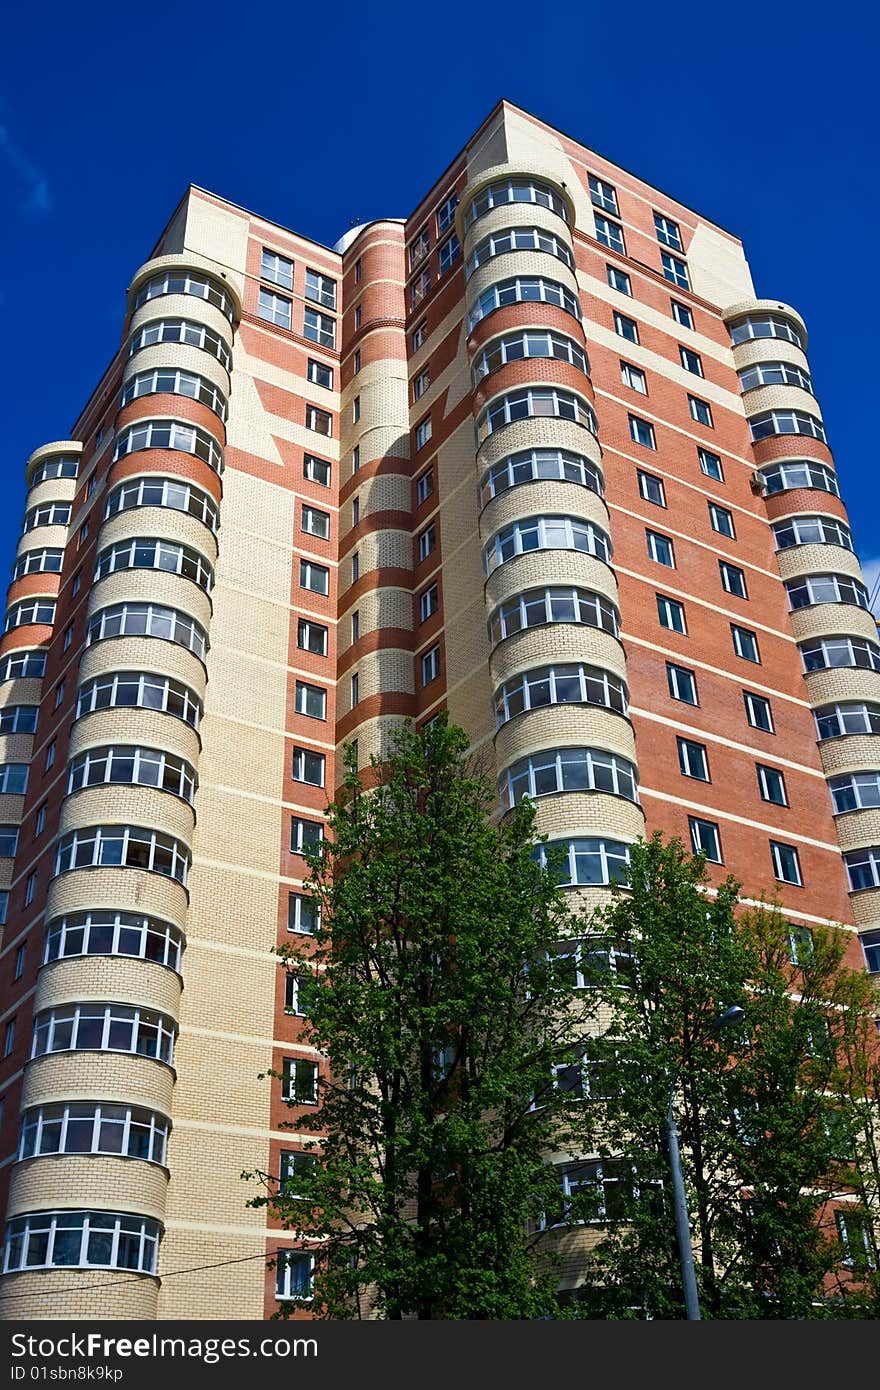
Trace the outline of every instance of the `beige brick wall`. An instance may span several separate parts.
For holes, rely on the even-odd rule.
[[[103,639],[86,648],[81,656],[79,670],[79,686],[103,673],[127,670],[154,672],[180,680],[204,701],[207,680],[205,668],[199,658],[181,645],[153,637],[131,636]]]
[[[185,929],[188,900],[187,890],[177,881],[167,876],[145,870],[114,868],[85,868],[67,872],[53,879],[47,892],[46,921],[63,914],[88,908],[107,908],[140,911],[159,917]]]
[[[480,535],[484,542],[491,540],[500,529],[514,521],[535,516],[565,516],[592,522],[610,535],[610,522],[606,503],[588,488],[571,483],[542,480],[516,486],[493,499],[485,507],[480,517]]]
[[[196,296],[181,293],[163,295],[147,301],[132,314],[129,334],[134,335],[144,323],[157,318],[184,318],[205,325],[219,335],[232,348],[233,330],[227,318],[216,306]],[[174,257],[174,263],[179,265],[179,260]]]
[[[230,377],[228,371],[211,351],[184,343],[164,342],[143,347],[133,354],[124,365],[122,375],[123,384],[139,374],[159,368],[168,368],[194,372],[216,385],[228,399],[230,392]],[[192,321],[195,317],[187,315]]]
[[[842,851],[880,845],[880,810],[866,809],[841,814],[836,817],[836,827]]]
[[[843,547],[831,544],[808,544],[798,545],[775,552],[781,578],[787,580],[814,573],[840,573],[863,579],[858,556]],[[817,494],[815,514],[822,514],[823,494]],[[777,521],[787,518],[773,518]]]
[[[815,708],[827,703],[864,700],[880,702],[880,672],[865,669],[834,668],[805,674],[805,682],[810,704]]]
[[[150,961],[121,956],[96,956],[63,958],[46,964],[40,971],[35,1000],[35,1009],[40,1010],[80,1001],[111,1001],[143,1006],[158,1010],[173,1019],[177,1018],[180,1006],[181,982],[175,971]]]
[[[611,751],[634,762],[636,754],[633,730],[628,720],[607,710],[591,705],[565,704],[528,711],[502,725],[495,737],[496,754],[500,767],[506,767],[518,759],[544,749],[571,747],[592,747]]]
[[[113,573],[95,583],[89,594],[88,607],[89,616],[100,609],[123,602],[150,602],[170,607],[196,619],[207,632],[211,622],[211,599],[196,584],[179,576],[156,570],[131,569]]]
[[[8,1213],[10,1217],[26,1212],[59,1209],[89,1209],[132,1213],[163,1220],[168,1177],[165,1169],[156,1164],[139,1160],[105,1155],[70,1155],[45,1156],[26,1160],[13,1166]]]
[[[31,1271],[4,1276],[3,1297],[9,1299],[15,1320],[26,1322],[48,1318],[62,1321],[155,1320],[158,1297],[158,1282],[154,1277],[126,1272],[124,1284],[118,1271],[84,1270],[77,1271]]]
[[[623,648],[618,640],[605,631],[583,625],[553,623],[521,632],[503,640],[494,650],[491,657],[491,672],[495,688],[515,674],[554,661],[560,662],[583,661],[603,668],[625,678],[626,668]]]
[[[117,513],[102,525],[98,538],[98,553],[113,544],[134,538],[156,538],[187,546],[197,551],[211,567],[215,565],[218,548],[216,537],[204,523],[184,512],[168,507],[139,507]]]
[[[166,1064],[135,1054],[84,1052],[67,1052],[47,1055],[33,1059],[26,1065],[22,1097],[22,1108],[80,1098],[135,1104],[156,1109],[167,1116],[171,1114],[174,1070]]]
[[[880,743],[875,735],[849,735],[820,742],[819,749],[825,776],[833,776],[847,772],[863,770],[880,766]]]
[[[575,586],[607,596],[614,604],[618,602],[617,584],[613,571],[609,565],[593,556],[579,551],[559,549],[548,549],[515,556],[494,570],[487,580],[485,589],[487,606],[490,611],[508,598],[530,589],[553,585]]]
[[[154,748],[182,757],[194,767],[198,764],[200,745],[198,732],[181,719],[169,714],[143,708],[127,706],[100,710],[84,715],[73,724],[67,756],[72,759],[86,749],[110,744],[137,745],[141,747]]]
[[[826,603],[791,611],[790,618],[795,639],[801,642],[816,637],[841,634],[867,638],[877,643],[877,623],[872,614],[852,604],[836,603]]]
[[[510,454],[523,449],[548,447],[548,417],[530,417],[512,423],[488,436],[481,444],[477,458],[478,477],[482,477],[483,472]],[[552,423],[552,442],[554,446],[582,454],[601,468],[601,448],[597,438],[590,430],[571,421],[553,418]]]
[[[100,785],[85,788],[70,794],[63,803],[59,819],[59,834],[63,835],[74,828],[105,824],[126,824],[146,827],[176,837],[186,845],[191,842],[194,822],[194,813],[192,807],[176,795],[149,787],[118,785]]]

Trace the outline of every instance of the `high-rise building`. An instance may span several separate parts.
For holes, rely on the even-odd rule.
[[[852,961],[880,971],[880,648],[806,357],[807,329],[794,308],[757,296],[737,237],[520,109],[502,101],[411,214],[351,229],[332,250],[192,186],[129,287],[120,345],[67,439],[38,447],[27,462],[27,501],[0,647],[0,883],[2,887],[2,1174],[8,1233],[0,1305],[3,1317],[261,1318],[309,1282],[309,1255],[293,1252],[267,1272],[266,1255],[291,1242],[247,1202],[241,1171],[293,1172],[322,1060],[303,1040],[295,995],[271,949],[313,926],[300,852],[319,838],[342,742],[355,740],[364,766],[403,717],[423,723],[445,708],[496,766],[501,807],[528,793],[537,799],[539,830],[568,845],[571,886],[600,903],[635,837],[657,828],[680,835],[755,897],[778,893],[796,941],[815,923],[844,923]]]

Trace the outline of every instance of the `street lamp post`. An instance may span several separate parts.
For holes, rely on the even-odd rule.
[[[665,1130],[672,1181],[676,1233],[685,1305],[685,1316],[687,1320],[700,1320],[701,1316],[696,1282],[693,1251],[685,1192],[677,1128],[674,1113],[674,1096],[682,1064],[691,1050],[689,1046],[674,1074],[670,1085]],[[734,1005],[712,1020],[709,1026],[715,1032],[739,1023],[745,1016],[742,1007]],[[700,1038],[699,1033],[691,1042],[690,1047]]]

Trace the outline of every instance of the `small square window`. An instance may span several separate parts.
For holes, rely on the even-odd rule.
[[[756,635],[753,631],[731,623],[731,630],[734,650],[738,656],[749,661],[760,664],[760,658]]]
[[[667,567],[674,568],[675,564],[673,544],[670,538],[660,533],[656,533],[646,529],[646,540],[649,557],[656,562]]]
[[[424,418],[416,427],[415,434],[415,445],[417,451],[423,448],[432,437],[432,424],[430,415]]]
[[[310,358],[307,367],[307,381],[332,390],[333,382],[333,370],[331,366]]]
[[[693,706],[698,706],[697,686],[694,672],[688,668],[667,662],[666,667],[668,687],[671,698]]]
[[[292,300],[261,287],[258,296],[258,317],[268,322],[289,330],[292,323]]]
[[[328,648],[328,631],[327,627],[305,619],[298,619],[298,648],[322,656],[326,656]]]
[[[666,507],[664,485],[661,478],[637,469],[638,486],[640,494],[643,499],[661,507]]]
[[[318,787],[324,787],[325,767],[325,755],[309,750],[297,747],[293,754],[292,774],[293,780]]]
[[[690,415],[697,422],[711,428],[713,427],[713,421],[710,405],[705,401],[689,394],[688,399]]]
[[[305,298],[335,311],[336,307],[336,280],[307,267],[305,274],[305,286],[304,290]]]
[[[418,556],[420,562],[425,560],[428,556],[436,548],[436,526],[432,523],[418,536]]]
[[[773,734],[774,730],[770,702],[765,697],[749,691],[743,690],[743,696],[748,724],[752,727]]]
[[[715,863],[722,863],[721,844],[718,823],[690,816],[688,820],[693,850],[694,854],[704,853],[708,861]]]
[[[734,596],[744,599],[748,598],[744,571],[739,567],[724,561],[719,561],[719,566],[722,586],[726,592]]]
[[[426,686],[440,675],[440,650],[439,645],[432,648],[422,656],[421,663],[422,685]]]
[[[708,507],[711,525],[713,530],[731,539],[735,539],[735,533],[733,516],[730,510],[713,502],[709,502]]]
[[[629,275],[613,266],[607,264],[606,268],[607,280],[609,286],[630,297],[632,296],[631,281]]]
[[[658,615],[661,626],[686,636],[685,608],[679,601],[657,594]]]
[[[425,621],[439,608],[439,592],[438,585],[434,584],[422,592],[419,597],[419,617],[421,623]]]
[[[326,712],[327,694],[326,689],[298,680],[295,684],[295,709],[299,714],[322,721],[326,720]]]
[[[283,288],[290,290],[293,286],[293,261],[272,251],[267,248],[263,248],[261,254],[260,277]]]
[[[678,224],[655,211],[654,216],[654,223],[658,241],[676,251],[683,252],[683,247]]]
[[[678,736],[677,741],[679,764],[683,776],[706,782],[710,781],[707,754],[705,746],[697,742]]]
[[[689,307],[674,299],[670,299],[672,316],[676,322],[685,327],[692,330],[694,329],[694,320],[692,312]]]
[[[798,853],[795,847],[784,843],[770,840],[770,847],[774,873],[777,880],[797,886],[802,886],[802,879]]]
[[[330,517],[328,513],[308,505],[303,505],[301,519],[302,530],[308,534],[325,540],[329,538],[330,530]]]
[[[303,476],[306,480],[314,482],[324,486],[329,486],[331,478],[331,466],[329,462],[307,454],[304,456],[303,471]]]
[[[690,289],[689,277],[686,263],[668,252],[663,251],[661,255],[663,274],[666,279],[681,288]]]
[[[313,934],[319,925],[320,921],[320,905],[303,894],[291,892],[288,896],[288,910],[287,927],[288,931],[304,934]]]
[[[646,375],[643,370],[621,360],[620,365],[622,383],[629,388],[643,395],[647,395]]]
[[[778,769],[760,764],[756,764],[758,781],[761,798],[766,801],[781,806],[788,806],[784,777]]]
[[[615,331],[618,335],[635,344],[639,344],[638,326],[634,320],[615,311],[613,316]]]
[[[656,446],[654,428],[650,422],[630,414],[629,419],[630,434],[633,441],[648,449],[655,450]]]
[[[434,491],[434,476],[433,469],[429,467],[418,479],[416,485],[416,498],[417,506],[422,505]]]
[[[620,224],[596,212],[594,216],[596,238],[601,244],[622,254],[626,255],[623,229]]]
[[[425,367],[413,380],[412,387],[413,400],[416,401],[423,395],[430,385],[431,378],[429,367]]]
[[[297,1186],[302,1187],[302,1178],[309,1175],[313,1174],[316,1168],[317,1159],[314,1154],[301,1151],[281,1151],[279,1181],[287,1186],[286,1196],[296,1196]]]
[[[588,174],[588,182],[591,202],[594,206],[609,212],[616,216],[619,216],[618,206],[615,188],[609,183],[592,174]]]
[[[329,569],[311,561],[300,560],[300,587],[325,596],[329,594]]]
[[[332,415],[328,412],[321,409],[312,404],[305,404],[305,427],[328,437],[332,434]]]
[[[679,349],[681,364],[685,370],[700,377],[704,375],[701,358],[698,353],[680,344]]]
[[[299,1104],[317,1104],[318,1096],[318,1080],[319,1072],[318,1063],[298,1059],[284,1058],[282,1072],[282,1095],[284,1099]]]
[[[303,336],[308,340],[318,343],[327,348],[335,348],[336,320],[330,316],[309,308],[304,309]]]
[[[698,448],[698,456],[701,470],[703,474],[717,481],[723,481],[723,471],[720,457],[716,454],[704,449]]]

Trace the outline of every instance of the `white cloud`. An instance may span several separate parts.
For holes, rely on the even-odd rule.
[[[11,139],[6,127],[0,126],[0,153],[24,187],[25,195],[19,210],[27,212],[48,212],[51,207],[51,199],[46,176],[32,164]]]

